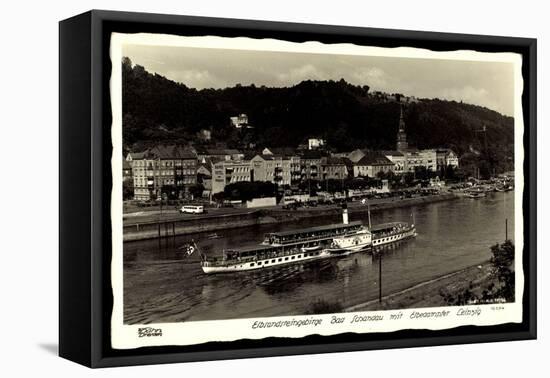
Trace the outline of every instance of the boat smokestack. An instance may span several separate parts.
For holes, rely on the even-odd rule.
[[[342,214],[343,224],[349,224],[348,211],[347,206],[348,205],[344,203],[342,206]]]

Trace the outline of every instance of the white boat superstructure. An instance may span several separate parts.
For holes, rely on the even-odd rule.
[[[222,251],[222,257],[208,257],[201,253],[201,265],[204,273],[221,273],[256,270],[291,264],[303,263],[333,257],[344,256],[354,253],[369,250],[375,247],[395,242],[416,236],[415,225],[402,222],[396,222],[377,225],[371,228],[365,226],[360,222],[348,222],[347,208],[343,207],[343,223],[266,234],[264,241],[260,244]],[[370,212],[369,214],[369,226],[370,226]]]
[[[328,250],[331,251],[336,252],[340,250],[347,252],[356,252],[367,249],[372,247],[372,234],[367,228],[363,228],[354,234],[348,235],[341,237],[334,238],[330,249]]]
[[[282,252],[272,251],[266,254],[258,254],[252,257],[240,257],[240,255],[236,257],[223,259],[219,261],[213,260],[203,260],[202,265],[203,273],[222,273],[262,269],[291,264],[307,262],[332,257],[328,251],[318,250],[317,251],[305,252],[295,250],[291,250],[286,253]]]
[[[417,236],[416,229],[414,223],[410,224],[403,222],[392,222],[374,226],[371,230],[373,235],[372,242],[372,246],[376,247],[399,241]]]

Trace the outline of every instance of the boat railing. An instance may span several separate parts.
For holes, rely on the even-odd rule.
[[[372,238],[375,239],[380,239],[386,237],[392,236],[404,233],[409,232],[414,230],[414,226],[408,225],[406,226],[400,227],[395,230],[389,231],[390,232],[385,232],[373,233]]]
[[[314,252],[306,252],[302,251],[298,248],[294,248],[286,250],[277,252],[266,253],[262,253],[255,255],[243,257],[229,258],[216,258],[206,259],[205,262],[207,266],[222,266],[230,264],[238,264],[255,262],[259,260],[272,259],[290,256],[302,253],[316,253]]]
[[[343,236],[350,234],[356,233],[360,228],[359,226],[358,228],[348,229],[344,231],[340,232],[333,232],[324,234],[308,236],[309,237],[299,237],[286,239],[282,240],[279,238],[266,238],[263,244],[274,245],[285,245],[295,243],[327,239]]]

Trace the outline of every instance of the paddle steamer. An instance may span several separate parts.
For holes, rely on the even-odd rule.
[[[265,240],[261,244],[241,247],[234,249],[224,250],[221,257],[208,257],[201,255],[201,265],[204,273],[216,273],[252,270],[323,259],[334,256],[327,249],[334,238],[356,234],[362,227],[362,222],[352,222],[345,224],[333,224],[290,231],[270,233],[265,235]]]
[[[334,257],[343,256],[358,252],[370,250],[372,247],[390,243],[416,236],[415,225],[402,222],[388,223],[366,228],[360,221],[349,222],[347,208],[343,206],[343,223],[279,232],[266,233],[263,243],[232,249],[224,250],[221,257],[208,257],[201,253],[201,264],[203,272],[209,274],[256,270],[290,264],[302,263]]]

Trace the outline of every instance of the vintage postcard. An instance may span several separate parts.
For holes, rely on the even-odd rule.
[[[515,54],[468,51],[438,52],[413,48],[385,48],[355,45],[211,36],[193,37],[153,34],[113,34],[111,38],[112,172],[112,283],[114,304],[111,322],[112,348],[121,349],[166,345],[192,345],[215,341],[355,333],[389,332],[406,329],[447,329],[464,325],[481,326],[521,322],[524,279],[521,263],[523,250],[523,141],[521,56]]]

